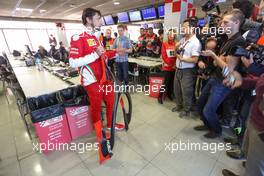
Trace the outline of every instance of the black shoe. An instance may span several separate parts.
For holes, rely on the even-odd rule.
[[[229,143],[232,145],[239,145],[239,142],[237,138],[233,138],[227,137],[228,138],[224,138],[224,142]]]
[[[204,137],[210,139],[214,139],[221,136],[221,134],[219,133],[213,132],[215,131],[212,131],[208,132],[208,133],[204,135]]]
[[[189,117],[190,116],[190,112],[188,111],[182,111],[179,115],[180,119],[181,118]]]
[[[194,126],[194,130],[199,131],[206,131],[210,129],[206,126],[204,125],[200,125],[195,127]]]
[[[177,106],[173,108],[172,111],[173,112],[179,112],[183,109],[182,106]]]
[[[238,175],[233,173],[233,172],[226,169],[223,169],[222,172],[223,176],[240,176]]]
[[[232,149],[227,151],[226,150],[226,154],[230,157],[234,159],[241,159],[245,158],[245,156],[241,149]]]

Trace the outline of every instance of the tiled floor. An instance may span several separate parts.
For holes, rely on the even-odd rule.
[[[133,118],[128,132],[118,132],[115,146],[113,159],[100,166],[98,163],[98,156],[96,151],[86,151],[84,154],[77,151],[59,151],[51,153],[47,156],[33,151],[33,147],[22,122],[12,96],[9,97],[9,103],[1,90],[0,101],[0,159],[0,176],[14,176],[18,175],[25,176],[50,176],[54,175],[71,176],[221,176],[221,170],[224,168],[232,169],[238,173],[242,171],[241,161],[232,160],[226,156],[224,151],[217,151],[215,154],[208,151],[174,151],[166,150],[166,145],[170,143],[189,142],[201,143],[208,142],[222,142],[221,139],[209,141],[202,137],[203,133],[194,131],[193,127],[201,122],[196,118],[180,119],[177,113],[173,113],[169,110],[173,107],[173,102],[167,102],[163,105],[159,105],[156,100],[140,94],[133,94]],[[95,142],[94,133],[86,137],[77,140],[77,142]]]

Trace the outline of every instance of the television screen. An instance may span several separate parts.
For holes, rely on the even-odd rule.
[[[140,11],[130,11],[129,14],[130,20],[133,21],[141,21],[142,19]]]
[[[127,12],[122,12],[117,14],[118,18],[118,22],[123,23],[128,23],[129,22],[129,18]]]
[[[159,5],[158,10],[159,18],[163,18],[165,14],[164,11],[164,5],[160,6]]]
[[[143,19],[145,20],[158,18],[157,17],[156,11],[154,7],[150,8],[144,9],[142,11]]]
[[[104,16],[105,24],[108,25],[113,25],[114,23],[114,21],[111,15],[107,15],[109,16]]]

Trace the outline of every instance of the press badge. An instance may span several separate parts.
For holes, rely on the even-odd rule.
[[[167,48],[166,52],[168,57],[175,57],[176,55],[174,50],[168,50]]]

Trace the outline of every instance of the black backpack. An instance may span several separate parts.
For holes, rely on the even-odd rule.
[[[13,50],[13,56],[17,57],[22,55],[21,54],[19,51],[15,50]]]

